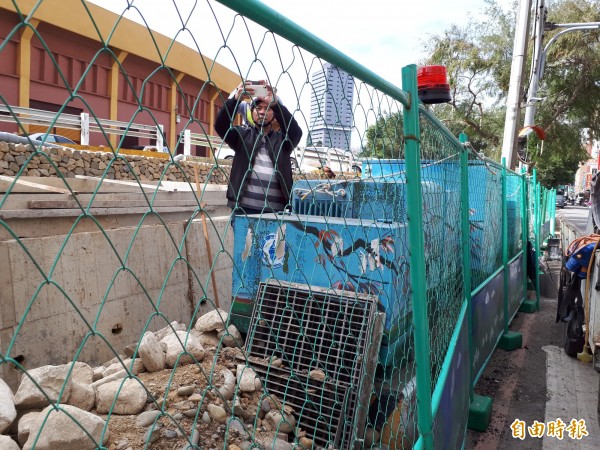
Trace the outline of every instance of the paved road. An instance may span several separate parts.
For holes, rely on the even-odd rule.
[[[588,219],[590,208],[583,206],[573,206],[569,205],[562,209],[557,210],[557,218],[562,218],[568,222],[574,227],[582,234],[584,234],[587,226]]]
[[[485,432],[468,431],[465,449],[488,450],[542,450],[575,449],[585,450],[600,449],[600,427],[598,421],[598,389],[600,376],[590,364],[585,364],[566,355],[562,348],[564,325],[555,321],[557,298],[550,289],[547,297],[540,298],[540,310],[533,314],[517,313],[509,329],[521,332],[523,337],[523,347],[510,352],[499,349],[495,351],[475,388],[476,393],[494,398],[491,423]],[[566,431],[562,439],[548,434],[548,423],[557,424],[558,418],[568,426],[574,418],[578,425],[585,423],[587,435],[579,439],[569,437]],[[563,220],[567,220],[583,233],[587,223],[588,207],[569,206],[559,213]],[[537,423],[544,424],[546,428],[543,437],[532,437],[526,428],[524,440],[514,437],[511,425],[520,420],[529,427]],[[549,261],[548,280],[558,285],[559,262]]]

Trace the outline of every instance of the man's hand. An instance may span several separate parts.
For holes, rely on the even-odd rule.
[[[245,96],[251,99],[256,95],[256,90],[250,86],[260,85],[264,86],[268,94],[264,96],[257,96],[257,98],[269,104],[273,104],[277,102],[277,99],[274,93],[274,89],[269,85],[268,85],[266,80],[252,81],[248,80],[244,82],[239,84],[235,94],[235,99],[238,100],[243,99]]]

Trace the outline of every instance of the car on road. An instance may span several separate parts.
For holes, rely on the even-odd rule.
[[[556,196],[556,208],[560,208],[560,209],[564,208],[566,204],[565,200],[565,196],[563,191],[557,191]]]
[[[21,134],[20,136],[24,137],[28,137],[32,140],[40,141],[44,141],[45,143],[62,144],[75,144],[77,143],[67,137],[56,134],[36,133],[32,133],[30,134]]]

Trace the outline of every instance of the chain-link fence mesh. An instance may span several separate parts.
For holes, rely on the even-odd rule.
[[[522,195],[523,197],[523,188],[522,177],[515,173],[509,171],[507,174],[506,187],[507,217],[508,241],[508,258],[511,259],[517,256],[523,248],[522,228],[523,208]]]
[[[426,268],[428,311],[431,343],[432,383],[435,384],[441,370],[450,340],[457,322],[464,298],[462,247],[461,242],[461,168],[460,156],[463,150],[456,140],[453,141],[425,117],[421,114],[421,155],[424,235]]]
[[[479,286],[498,269],[502,266],[502,240],[497,238],[502,235],[502,168],[490,161],[481,159],[478,155],[471,154],[469,158],[469,215],[471,231],[471,252],[472,284],[473,290]]]
[[[0,167],[0,256],[3,266],[0,312],[0,396],[12,405],[0,431],[24,448],[320,448],[412,448],[426,431],[437,449],[461,440],[466,429],[458,425],[448,441],[454,405],[468,409],[471,372],[482,366],[473,362],[467,324],[470,293],[507,262],[502,260],[502,167],[469,153],[467,165],[460,158],[467,150],[427,113],[420,113],[420,137],[404,135],[407,95],[327,47],[318,55],[307,32],[291,42],[214,2],[198,2],[193,8],[164,2],[155,11],[124,1],[115,14],[86,2],[36,1],[2,2],[0,55],[11,63],[2,68]],[[506,194],[509,259],[522,252],[522,177],[509,172]],[[407,187],[417,179],[407,175],[406,139],[419,140],[421,199],[409,199]],[[422,326],[431,355],[417,372],[415,341]],[[411,257],[423,256],[425,285],[411,284]],[[425,293],[426,325],[414,319],[415,293]],[[422,216],[422,249],[408,230],[412,214]],[[150,21],[169,20],[173,31],[168,37],[151,30]],[[417,395],[423,397],[436,425],[417,414]],[[263,24],[278,30],[280,19],[264,8]],[[450,388],[453,379],[461,379],[468,389]],[[237,89],[246,79],[258,86]],[[469,230],[463,234],[465,208]],[[79,143],[61,141],[63,134]],[[226,2],[243,11],[239,2]]]

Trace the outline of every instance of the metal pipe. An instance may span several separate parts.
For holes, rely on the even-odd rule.
[[[540,294],[539,277],[539,263],[540,241],[541,223],[540,212],[540,184],[537,180],[537,169],[533,168],[533,173],[534,206],[534,239],[535,257],[534,266],[535,270],[534,279],[536,291],[536,306],[534,310],[539,311]]]
[[[543,53],[542,44],[544,36],[544,27],[547,10],[542,2],[536,14],[533,60],[532,71],[525,110],[524,121],[524,127],[534,125],[534,120],[539,82],[541,78],[541,68],[543,65]]]
[[[540,69],[540,80],[543,75],[547,53],[549,51],[549,47],[561,36],[567,33],[575,31],[596,29],[600,28],[600,22],[593,22],[586,25],[580,25],[578,24],[572,28],[566,29],[561,31],[551,38],[545,46],[542,55]]]
[[[555,28],[578,27],[586,27],[592,25],[593,25],[597,28],[598,27],[600,27],[600,22],[585,22],[583,23],[573,23],[555,24],[551,24],[553,30]]]

